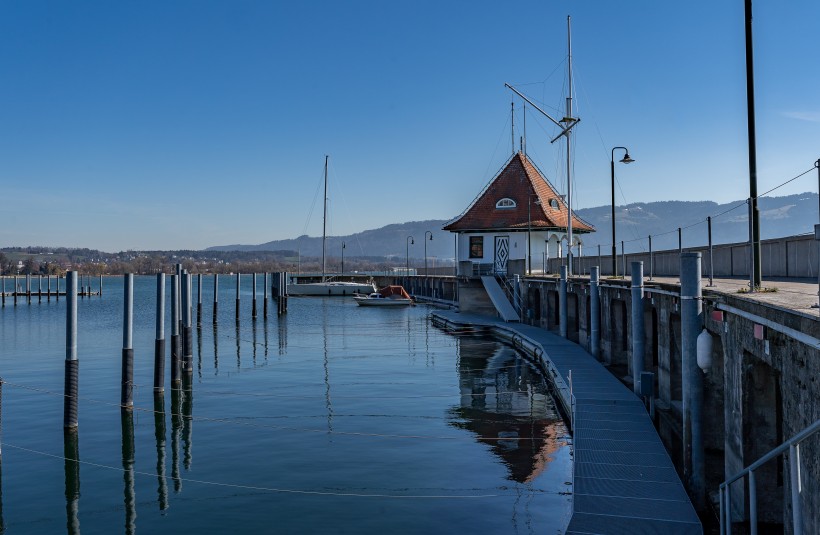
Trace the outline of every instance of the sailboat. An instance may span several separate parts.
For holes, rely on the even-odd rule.
[[[287,286],[288,296],[347,296],[357,294],[368,294],[378,291],[372,282],[368,283],[338,281],[330,279],[326,276],[326,240],[327,202],[328,166],[329,156],[326,155],[324,169],[324,198],[323,221],[322,252],[322,273],[320,282],[304,283],[299,283],[294,279]]]

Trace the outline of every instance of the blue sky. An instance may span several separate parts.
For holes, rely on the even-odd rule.
[[[3,200],[0,245],[86,246],[104,250],[197,248],[321,234],[319,187],[325,154],[331,155],[330,233],[339,235],[406,221],[453,217],[462,211],[511,153],[507,81],[560,117],[566,92],[566,17],[571,14],[576,115],[582,118],[575,135],[574,192],[576,208],[609,204],[609,159],[612,146],[626,145],[637,163],[618,167],[617,203],[675,199],[728,201],[748,197],[743,1],[526,1],[302,2],[190,0],[186,1],[108,2],[9,1],[0,3],[0,192]],[[820,156],[820,82],[816,22],[820,17],[820,2],[756,0],[754,10],[759,189],[760,193],[810,168]],[[566,189],[563,144],[548,144],[555,131],[545,119],[527,112],[528,153],[561,191]],[[810,173],[777,193],[817,191],[817,173]],[[518,139],[522,122],[521,101],[516,99]]]

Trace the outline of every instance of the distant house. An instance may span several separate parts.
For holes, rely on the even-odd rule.
[[[461,215],[447,223],[443,229],[457,234],[458,275],[471,275],[482,273],[524,274],[528,271],[541,273],[549,258],[561,257],[567,240],[568,209],[563,198],[525,155],[520,151],[510,158],[503,168]],[[593,226],[573,214],[572,219],[574,247],[579,249],[583,242],[583,235],[596,231]]]

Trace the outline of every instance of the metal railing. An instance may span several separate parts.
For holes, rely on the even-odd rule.
[[[519,317],[521,316],[522,306],[520,299],[517,299],[514,284],[509,278],[502,274],[494,271],[495,278],[504,292],[515,311]]]
[[[757,535],[757,509],[756,488],[754,471],[769,461],[783,454],[788,450],[790,469],[790,501],[792,508],[793,534],[802,535],[803,531],[802,521],[803,519],[800,498],[802,488],[800,462],[800,443],[816,433],[820,432],[820,420],[817,420],[798,434],[772,450],[757,461],[750,465],[734,476],[729,478],[719,486],[720,512],[720,535],[730,535],[732,522],[731,509],[731,484],[748,475],[750,534]]]

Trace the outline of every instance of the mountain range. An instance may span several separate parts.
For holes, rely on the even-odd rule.
[[[648,251],[648,236],[652,234],[652,250],[672,249],[678,246],[678,227],[682,228],[682,242],[684,247],[708,244],[707,217],[712,216],[713,244],[747,241],[749,228],[748,205],[741,200],[722,204],[711,201],[663,201],[616,206],[616,241],[624,241],[625,252]],[[398,223],[345,236],[328,236],[326,248],[328,256],[337,258],[342,255],[343,243],[345,257],[399,257],[422,258],[424,254],[424,238],[427,237],[427,256],[451,261],[454,256],[454,234],[440,230],[448,220],[442,219]],[[759,199],[761,238],[765,239],[813,232],[814,225],[818,222],[818,193],[806,193],[777,197],[763,197]],[[585,255],[597,254],[598,244],[605,254],[611,243],[611,206],[600,206],[575,210],[578,216],[595,226],[597,232],[582,236]],[[276,240],[256,245],[226,245],[207,248],[216,251],[270,251],[291,250],[307,257],[317,257],[322,255],[322,238],[304,235],[293,239]]]

